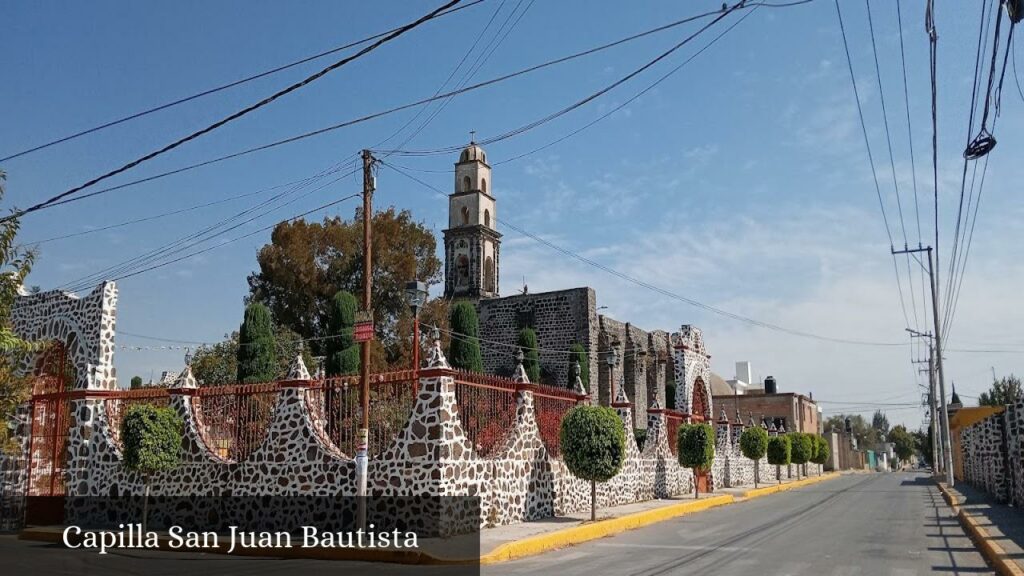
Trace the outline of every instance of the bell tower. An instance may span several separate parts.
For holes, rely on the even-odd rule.
[[[486,162],[486,154],[482,148],[472,142],[461,152],[459,160],[455,165],[454,191],[449,197],[449,226],[444,232],[445,256],[445,297],[450,299],[461,297],[476,299],[498,297],[500,235],[496,230],[496,202],[491,193],[491,168]]]

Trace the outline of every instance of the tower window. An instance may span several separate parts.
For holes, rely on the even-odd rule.
[[[469,208],[464,205],[461,209],[462,225],[469,225]]]
[[[487,184],[486,179],[481,178],[481,191],[485,193],[487,193]]]
[[[472,186],[471,179],[469,176],[464,176],[463,181],[463,190],[467,192],[471,190]]]
[[[492,226],[491,225],[491,220],[489,210],[485,210],[484,215],[484,225],[488,227]]]
[[[495,270],[493,258],[489,256],[485,258],[484,281],[484,290],[491,293],[495,292]]]

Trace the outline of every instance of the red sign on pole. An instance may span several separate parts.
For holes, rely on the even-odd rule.
[[[356,322],[354,326],[354,342],[365,342],[373,340],[374,336],[374,329],[372,321],[364,321],[360,322]]]

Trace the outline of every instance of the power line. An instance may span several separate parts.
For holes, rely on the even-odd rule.
[[[474,91],[560,64],[599,52],[694,21],[721,13],[720,11],[711,11],[688,17],[629,36],[618,40],[538,64],[455,90],[359,117],[339,123],[272,142],[164,172],[151,176],[50,203],[40,210],[92,197],[222,162],[310,138],[386,116],[431,102]],[[784,3],[747,3],[739,9],[751,8],[759,6],[781,8],[809,3],[814,0],[799,0],[794,2]],[[29,212],[24,211],[15,213],[14,217],[19,217]],[[0,218],[0,223],[12,217]]]
[[[778,325],[758,320],[718,308],[681,295],[626,274],[562,247],[529,232],[507,221],[494,218],[495,222],[499,222],[521,234],[565,255],[626,281],[671,298],[712,313],[755,326],[792,335],[824,341],[856,345],[888,347],[909,345],[904,342],[887,343],[830,337],[783,327]],[[388,162],[380,162],[395,171],[444,197],[448,196],[436,187],[410,174]]]
[[[867,152],[877,197],[891,251],[895,248],[886,212],[871,148],[854,71],[844,24],[842,17],[839,0],[835,0],[835,4],[845,53],[852,85],[861,128]],[[910,324],[905,307],[905,303],[896,256],[892,254],[894,268],[902,313],[906,324]]]
[[[0,162],[11,160],[127,122],[238,86],[272,75],[344,50],[364,44],[400,30],[400,28],[393,28],[365,38],[312,55],[212,88],[132,114],[74,133],[67,135],[37,146],[0,158]],[[483,2],[485,0],[475,0],[467,4],[454,7],[437,14],[438,18],[452,14]]]
[[[47,200],[3,218],[0,223],[35,211],[116,175],[124,172],[206,134],[271,103],[288,94],[302,88],[335,70],[355,60],[424,23],[438,16],[441,12],[458,4],[462,0],[451,0],[444,5],[376,41],[353,55],[344,58],[328,66],[322,70],[208,126],[124,165],[92,179],[83,184],[56,195]]]

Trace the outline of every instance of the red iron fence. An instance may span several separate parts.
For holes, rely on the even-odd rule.
[[[276,382],[206,387],[195,389],[193,400],[193,410],[198,430],[208,448],[218,456],[227,460],[241,461],[248,457],[262,442],[266,435],[273,416],[280,388]]]
[[[359,375],[352,375],[333,378],[313,383],[307,393],[307,402],[316,419],[322,423],[328,439],[343,453],[355,457],[357,434],[362,418]],[[369,456],[379,456],[405,425],[411,413],[415,399],[414,394],[415,372],[410,370],[370,374],[369,423]]]
[[[167,388],[141,388],[129,390],[120,390],[104,399],[104,408],[112,439],[119,448],[123,449],[123,440],[121,436],[121,425],[124,415],[130,406],[148,404],[160,407],[169,406],[170,398]]]
[[[569,390],[539,384],[534,390],[534,401],[535,417],[543,443],[549,455],[556,458],[560,458],[560,432],[562,420],[569,411],[586,397],[577,394]]]
[[[510,379],[466,371],[457,371],[455,375],[455,391],[461,423],[464,432],[479,456],[488,457],[502,447],[502,442],[514,425],[516,410],[516,396],[517,382]]]

